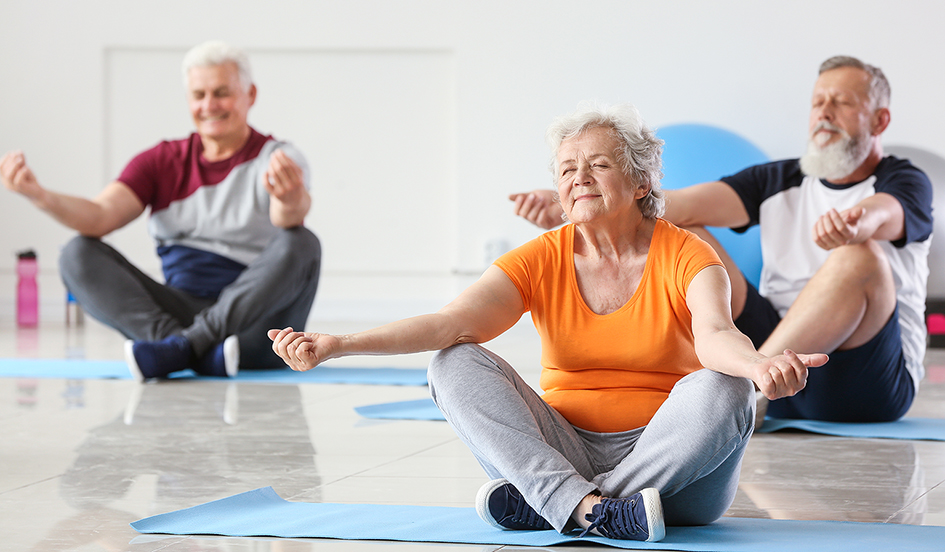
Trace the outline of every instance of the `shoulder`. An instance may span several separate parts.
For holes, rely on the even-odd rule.
[[[902,159],[891,155],[883,158],[877,166],[874,174],[877,179],[877,183],[888,181],[907,180],[911,180],[932,186],[926,174],[907,159]]]
[[[192,151],[199,151],[201,144],[199,135],[193,133],[186,138],[167,140],[162,140],[152,147],[141,152],[134,159],[143,159],[155,161],[161,161],[186,158]]]
[[[662,271],[667,278],[672,278],[680,292],[684,292],[693,278],[706,267],[714,265],[722,265],[721,261],[712,246],[690,231],[676,227],[671,223],[662,219],[658,219],[650,252],[655,257],[657,266],[662,267]]]
[[[516,263],[524,265],[531,265],[535,263],[543,264],[552,257],[559,255],[570,249],[570,245],[573,241],[573,224],[566,224],[561,227],[544,233],[530,240],[499,257],[496,263],[501,266]]]
[[[748,167],[732,175],[721,178],[722,181],[729,183],[734,181],[749,180],[753,180],[761,182],[769,182],[773,181],[780,182],[802,180],[804,174],[801,172],[799,160],[795,158],[769,162]]]
[[[717,255],[711,245],[689,230],[678,227],[664,219],[657,219],[654,234],[654,242],[659,249],[669,252],[677,256],[705,256],[712,260],[717,260]]]
[[[265,135],[260,133],[251,127],[251,135],[250,140],[251,148],[260,153],[270,154],[277,149],[282,149],[293,158],[297,155],[303,157],[300,150],[292,143],[285,140],[279,139],[272,135]]]

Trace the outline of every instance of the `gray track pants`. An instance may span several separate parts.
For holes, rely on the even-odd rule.
[[[438,352],[431,361],[428,374],[432,397],[460,438],[467,444],[490,478],[507,478],[522,494],[528,503],[559,531],[568,531],[571,513],[586,495],[597,490],[605,497],[625,497],[648,487],[656,487],[660,492],[668,525],[702,525],[716,520],[728,509],[736,492],[742,456],[753,428],[754,394],[752,382],[703,369],[682,378],[647,426],[621,433],[596,433],[576,428],[538,396],[504,360],[479,345],[460,345]]]
[[[240,368],[273,368],[285,365],[273,351],[265,330],[290,326],[298,330],[303,330],[314,300],[320,272],[321,249],[319,239],[303,226],[280,231],[267,246],[261,255],[246,268],[234,282],[227,286],[216,300],[197,297],[157,282],[138,269],[113,248],[98,239],[79,236],[70,241],[62,251],[59,264],[62,280],[84,310],[101,322],[136,340],[159,340],[171,335],[182,335],[190,341],[197,355],[201,356],[230,335],[238,335],[240,342]]]

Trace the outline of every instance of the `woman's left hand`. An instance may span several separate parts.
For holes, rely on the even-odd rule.
[[[773,400],[794,395],[806,386],[808,372],[808,368],[819,367],[826,363],[829,357],[825,354],[798,354],[786,349],[783,354],[758,360],[753,368],[753,375],[752,379],[758,388],[769,400]]]

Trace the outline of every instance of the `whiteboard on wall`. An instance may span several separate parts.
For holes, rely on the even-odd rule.
[[[327,273],[448,274],[455,263],[456,230],[455,225],[455,74],[453,53],[441,50],[278,50],[248,51],[258,92],[256,104],[249,113],[249,123],[259,131],[296,144],[304,153],[311,167],[313,206],[306,224],[318,234],[323,244],[323,270]],[[163,139],[183,138],[193,129],[186,103],[180,64],[186,49],[107,48],[105,52],[105,95],[104,170],[109,180],[117,177],[127,162],[136,154]],[[112,244],[149,272],[156,272],[159,266],[142,220],[108,238]]]

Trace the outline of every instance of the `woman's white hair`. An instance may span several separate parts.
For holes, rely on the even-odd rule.
[[[234,63],[237,67],[241,84],[247,92],[253,84],[253,81],[248,57],[243,51],[222,41],[214,40],[199,44],[187,52],[182,63],[182,69],[184,85],[188,87],[188,73],[191,68],[198,67],[218,66],[230,62]]]
[[[649,193],[640,199],[639,206],[643,215],[648,218],[656,218],[663,215],[665,208],[665,195],[659,183],[663,176],[661,156],[664,142],[646,125],[636,108],[631,103],[608,106],[591,103],[582,103],[574,113],[556,118],[548,128],[546,137],[552,151],[551,169],[556,184],[558,177],[557,153],[562,142],[594,128],[604,127],[611,129],[613,135],[620,143],[617,150],[617,156],[624,174],[637,186],[649,188]]]

